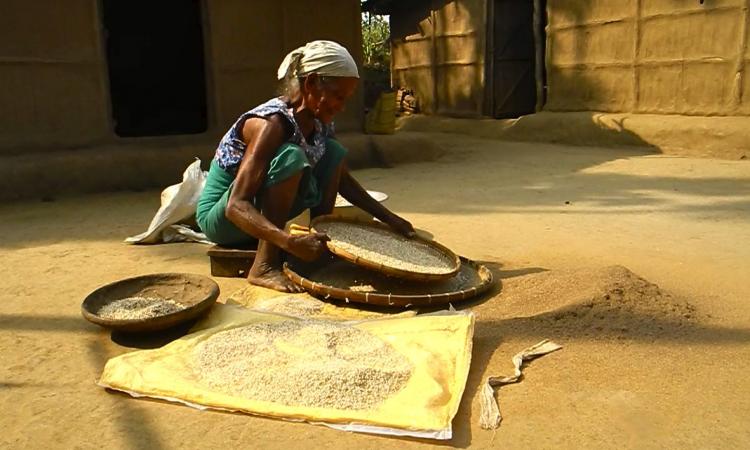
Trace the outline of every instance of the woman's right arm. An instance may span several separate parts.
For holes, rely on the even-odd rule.
[[[247,145],[246,151],[239,168],[225,212],[227,218],[244,232],[261,240],[267,241],[279,248],[305,260],[314,260],[324,252],[326,247],[324,241],[328,238],[324,235],[312,234],[301,236],[292,236],[272,223],[253,205],[252,200],[259,192],[265,181],[268,168],[278,148],[286,139],[288,133],[284,119],[277,115],[273,115],[268,118],[249,118],[243,126],[243,139]]]
[[[285,140],[286,130],[281,117],[274,115],[267,118],[248,118],[243,127],[243,139],[247,145],[246,151],[239,168],[227,205],[225,214],[228,219],[244,232],[259,239],[269,241],[279,248],[286,249],[289,235],[269,221],[253,204],[252,200],[260,190],[264,183],[268,167],[277,149]]]

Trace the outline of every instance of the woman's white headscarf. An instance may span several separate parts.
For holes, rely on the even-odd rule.
[[[321,76],[344,77],[352,77],[359,78],[358,70],[355,62],[346,48],[333,41],[317,40],[308,43],[304,46],[296,49],[287,54],[278,69],[277,75],[279,80],[291,76],[296,78],[315,73]]]

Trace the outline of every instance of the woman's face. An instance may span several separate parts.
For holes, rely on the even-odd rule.
[[[353,77],[329,77],[324,80],[316,76],[309,76],[305,83],[307,90],[309,94],[307,100],[308,107],[314,112],[315,117],[322,122],[327,124],[332,122],[335,115],[345,110],[345,102],[353,95],[358,83],[358,79]]]

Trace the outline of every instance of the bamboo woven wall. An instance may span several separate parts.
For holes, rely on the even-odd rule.
[[[423,111],[430,113],[477,116],[482,114],[484,107],[486,22],[485,0],[454,0],[450,1],[429,0],[409,3],[409,7],[395,12],[390,16],[393,34],[392,75],[394,85],[415,90]]]
[[[601,111],[699,115],[750,115],[750,76],[747,72],[750,59],[748,28],[748,0],[706,0],[702,6],[698,0],[623,0],[615,2],[606,0],[557,0],[548,2],[547,56],[548,100],[545,109],[558,111],[597,110]]]

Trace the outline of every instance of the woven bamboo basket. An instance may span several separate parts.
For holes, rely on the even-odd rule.
[[[493,284],[493,273],[485,266],[465,258],[461,257],[461,271],[451,279],[429,284],[400,279],[394,279],[378,273],[370,272],[359,266],[355,267],[346,261],[332,259],[321,267],[319,263],[313,264],[294,261],[285,263],[283,269],[286,276],[296,284],[313,294],[326,299],[332,298],[343,301],[376,305],[402,307],[436,305],[459,302],[473,298],[487,291]],[[367,281],[377,285],[378,290],[374,292],[359,292],[346,287],[347,282],[337,283],[326,280],[326,274],[343,274],[344,278],[349,277],[351,283],[356,278],[367,278]]]
[[[450,279],[460,271],[461,261],[458,256],[449,249],[435,241],[423,238],[418,234],[411,239],[428,246],[443,255],[451,264],[452,268],[450,272],[440,273],[432,273],[418,272],[387,266],[382,263],[357,256],[337,246],[332,242],[327,243],[329,250],[335,255],[354,264],[389,276],[411,280],[429,282]],[[344,218],[333,216],[320,216],[312,220],[310,229],[314,232],[319,231],[316,226],[326,222],[341,222],[375,228],[391,234],[396,234],[389,226],[381,222],[359,220],[354,218]],[[305,232],[302,227],[294,227],[294,232]]]
[[[96,289],[86,297],[81,306],[81,313],[86,320],[106,328],[128,332],[152,332],[166,329],[182,324],[206,314],[216,301],[220,293],[219,286],[210,278],[202,275],[183,273],[158,273],[119,280]],[[134,296],[146,296],[173,300],[184,306],[182,310],[155,317],[140,319],[111,319],[100,316],[97,312],[105,305],[115,300]]]

